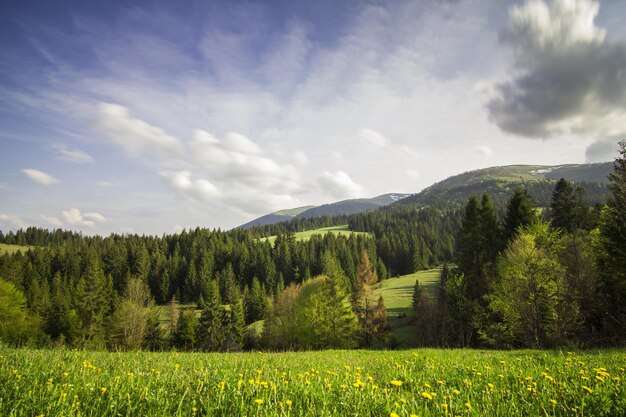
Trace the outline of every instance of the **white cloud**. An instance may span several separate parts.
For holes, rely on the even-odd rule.
[[[294,162],[298,165],[303,166],[308,164],[308,158],[304,152],[299,150],[293,153],[293,158]]]
[[[0,222],[10,227],[3,227],[3,229],[9,229],[13,227],[22,228],[23,228],[27,227],[26,223],[22,221],[19,217],[11,215],[3,214],[0,213]]]
[[[106,221],[106,219],[100,214],[96,212],[88,212],[90,213],[86,213],[83,215],[84,219],[98,223],[101,223]]]
[[[209,201],[221,195],[220,190],[211,183],[205,179],[191,179],[191,172],[184,170],[179,171],[163,171],[159,173],[173,189],[194,200],[198,200]]]
[[[95,184],[99,187],[106,188],[114,186],[115,184],[109,181],[99,181]]]
[[[108,136],[110,140],[124,148],[129,154],[136,154],[142,151],[149,152],[159,152],[166,155],[182,153],[183,148],[181,142],[175,137],[167,134],[163,129],[149,124],[142,120],[132,117],[128,108],[117,104],[109,103],[100,103],[98,107],[99,111],[98,125],[104,132]]]
[[[374,130],[366,128],[361,128],[358,134],[359,138],[363,143],[379,148],[383,148],[390,144],[390,140],[385,137],[380,133]]]
[[[409,177],[415,179],[419,178],[420,175],[419,172],[416,171],[412,169],[407,169],[406,171],[405,169],[405,174]]]
[[[75,208],[71,208],[61,212],[62,217],[65,223],[72,226],[86,227],[91,228],[96,228],[97,223],[101,223],[107,221],[101,214],[93,212],[89,213],[82,214],[79,209]]]
[[[52,216],[42,215],[41,218],[48,224],[54,227],[63,227],[63,222],[56,217]]]
[[[363,188],[351,179],[349,175],[343,171],[340,170],[331,172],[326,171],[317,179],[324,192],[336,198],[354,198],[362,195]]]
[[[48,174],[38,170],[32,169],[22,169],[22,172],[29,178],[39,184],[47,186],[49,185],[53,185],[61,183],[60,180]]]
[[[222,203],[233,209],[245,212],[256,212],[273,209],[283,208],[282,204],[292,204],[297,201],[290,194],[299,193],[302,189],[297,171],[291,164],[281,164],[272,159],[255,143],[248,138],[238,133],[229,133],[221,140],[208,132],[199,129],[194,132],[194,137],[190,144],[193,164],[195,171],[204,173],[209,179],[204,185],[206,198],[220,196]],[[191,171],[182,171],[162,173],[171,186],[191,194],[198,195],[199,184],[190,180]]]
[[[57,154],[56,158],[61,160],[78,163],[90,163],[94,161],[93,157],[85,152],[80,150],[67,148],[63,145],[59,145],[54,147]]]

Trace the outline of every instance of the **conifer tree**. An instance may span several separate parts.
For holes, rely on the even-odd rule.
[[[556,183],[551,199],[550,212],[551,224],[553,228],[558,228],[571,233],[574,229],[574,212],[575,208],[574,189],[569,181],[562,178]]]
[[[205,305],[200,317],[198,329],[198,340],[204,350],[211,351],[218,351],[221,349],[225,339],[224,321],[224,311],[221,300],[219,289],[216,281],[211,281],[208,288],[209,292],[205,301]]]
[[[173,342],[176,347],[185,350],[193,350],[197,343],[197,339],[198,319],[194,310],[181,310],[178,316],[176,329],[174,333]]]
[[[516,236],[519,228],[537,222],[538,218],[532,198],[525,189],[518,187],[514,190],[513,196],[509,200],[507,204],[506,216],[504,220],[504,242],[507,243]]]
[[[600,223],[601,243],[604,253],[601,259],[601,264],[603,291],[606,301],[605,311],[607,318],[606,328],[615,329],[610,331],[623,340],[626,335],[626,140],[619,143],[619,155],[614,162],[614,167],[610,177],[609,189],[611,193],[606,206],[602,211]]]

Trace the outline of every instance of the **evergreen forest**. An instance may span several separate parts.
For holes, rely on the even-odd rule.
[[[286,350],[389,347],[388,322],[384,298],[375,296],[372,287],[379,281],[425,269],[443,267],[434,296],[415,285],[413,328],[420,345],[437,347],[542,348],[565,346],[620,346],[626,339],[626,142],[622,142],[608,186],[572,183],[564,179],[536,184],[520,184],[503,193],[501,188],[466,189],[449,198],[409,199],[381,209],[352,215],[304,219],[248,229],[212,230],[198,228],[164,236],[131,235],[87,236],[69,231],[29,228],[0,234],[0,243],[19,246],[19,250],[4,251],[0,258],[0,340],[12,346],[64,346],[88,349],[234,351],[249,349]],[[328,233],[297,241],[295,232],[345,224],[358,233],[347,236]],[[263,237],[276,236],[271,242]]]

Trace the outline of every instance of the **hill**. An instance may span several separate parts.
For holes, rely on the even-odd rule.
[[[32,248],[32,246],[23,246],[10,244],[6,244],[0,243],[0,255],[1,255],[5,253],[11,254],[15,253],[19,251],[24,254],[29,251],[28,250]]]
[[[306,211],[315,207],[315,206],[310,205],[292,209],[280,210],[260,217],[240,226],[240,228],[247,229],[252,227],[273,224],[291,220],[301,213]]]
[[[328,233],[339,235],[349,236],[353,234],[368,234],[363,232],[356,232],[349,230],[348,225],[341,225],[337,226],[315,229],[295,233],[295,237],[296,241],[306,241],[310,239],[314,235],[324,235]],[[271,236],[260,239],[263,241],[268,241],[273,244],[276,239],[276,236]]]
[[[282,210],[262,216],[247,223],[239,227],[246,229],[256,226],[269,225],[291,220],[294,218],[305,219],[326,216],[333,216],[354,214],[377,209],[381,207],[389,205],[409,196],[410,194],[390,193],[371,198],[352,199],[339,201],[334,203],[326,204],[319,206],[308,206],[292,209]]]
[[[418,193],[404,199],[396,204],[442,205],[452,203],[464,203],[473,193],[478,195],[488,192],[495,201],[504,202],[516,186],[522,186],[528,190],[539,206],[547,206],[555,183],[558,179],[563,178],[581,185],[591,203],[601,203],[606,201],[608,177],[612,169],[612,162],[592,164],[572,164],[556,166],[532,165],[514,165],[493,167],[471,171],[450,177],[431,186]]]

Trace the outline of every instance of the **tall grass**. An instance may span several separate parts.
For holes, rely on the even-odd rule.
[[[389,351],[336,351],[293,353],[247,353],[225,354],[132,352],[128,353],[89,352],[62,350],[24,350],[0,347],[0,416],[290,416],[622,416],[626,415],[626,389],[625,384],[626,350],[589,352],[437,350]]]

